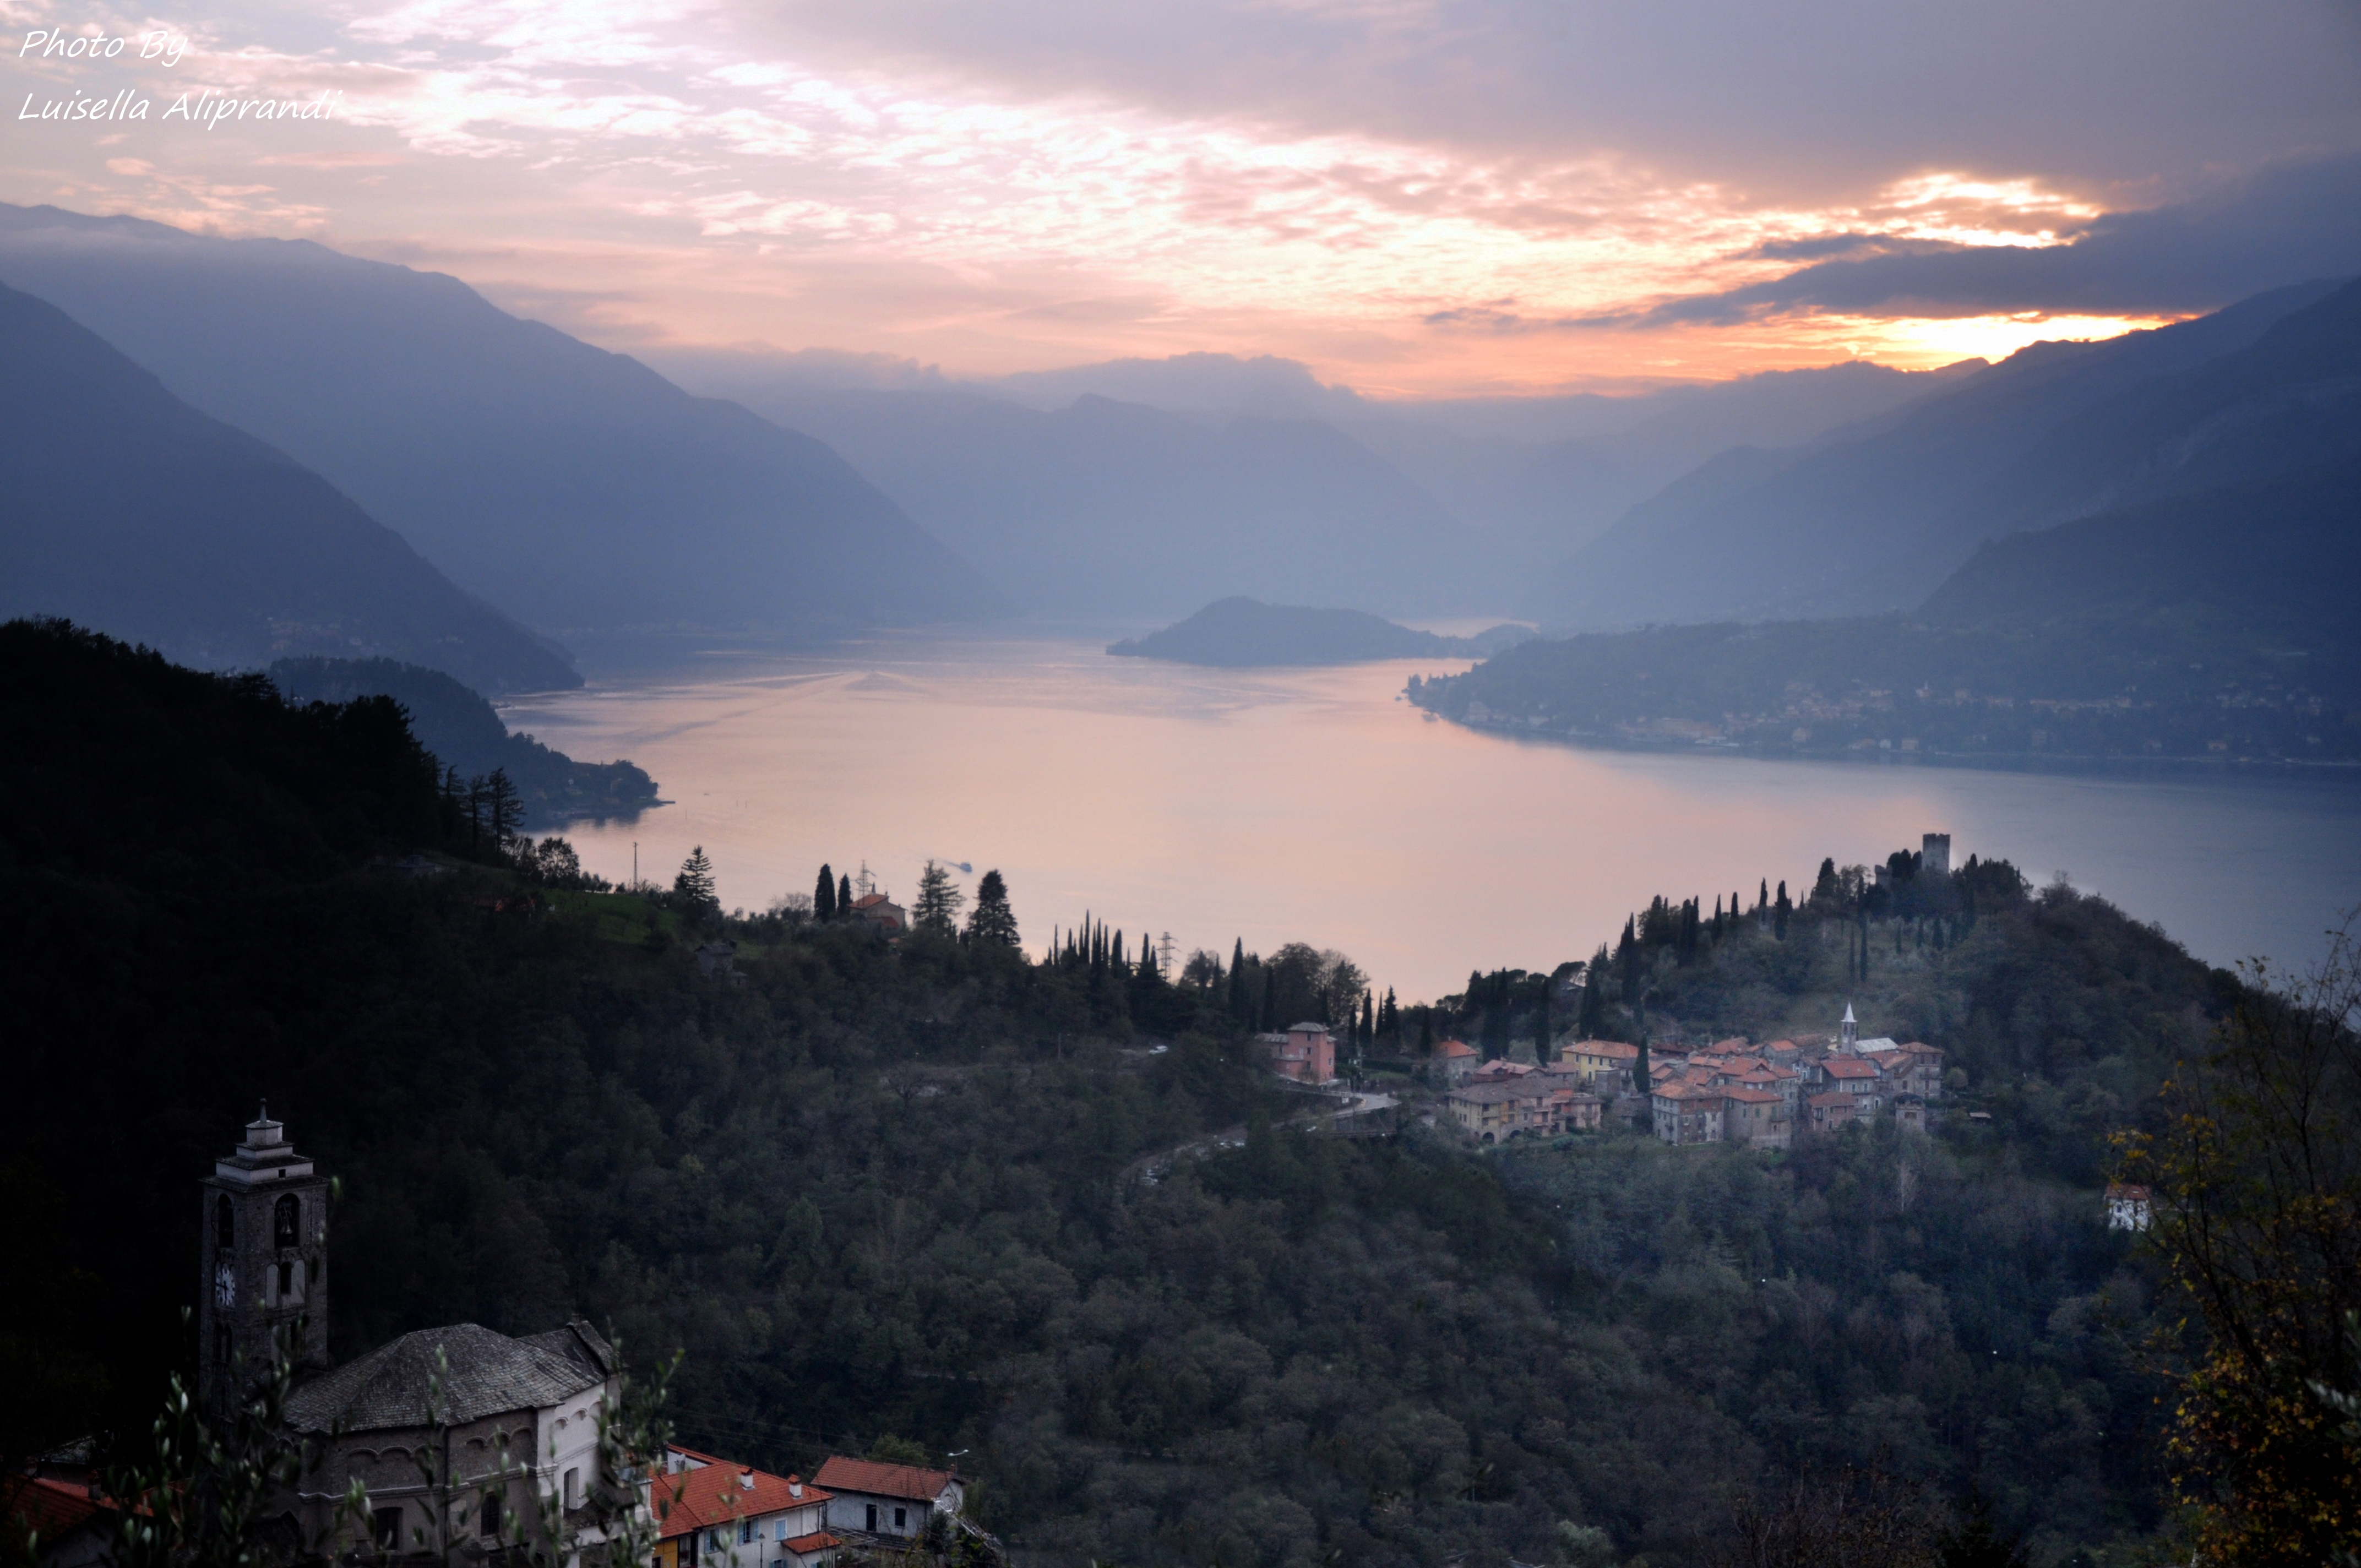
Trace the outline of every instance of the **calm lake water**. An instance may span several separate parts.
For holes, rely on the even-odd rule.
[[[1769,762],[1720,755],[1623,754],[1472,732],[1427,718],[1396,697],[1410,674],[1466,667],[1426,661],[1306,671],[1213,671],[1104,656],[1105,637],[1036,633],[882,637],[815,652],[595,647],[583,651],[589,688],[506,707],[508,722],[577,757],[638,762],[673,802],[631,822],[566,826],[588,869],[620,881],[633,870],[665,882],[696,843],[713,858],[724,903],[753,908],[812,886],[818,863],[873,871],[884,891],[906,902],[926,858],[1002,870],[1029,948],[1088,912],[1127,933],[1170,931],[1180,950],[1302,940],[1343,950],[1408,1002],[1457,990],[1472,968],[1542,968],[1587,954],[1653,895],[1752,894],[1760,878],[1807,888],[1822,856],[1869,863],[1935,829],[1953,834],[1953,853],[2007,857],[2038,883],[2061,871],[2218,963],[2257,953],[2301,965],[2316,958],[2341,909],[2361,902],[2361,778],[2038,775],[1891,764]]]

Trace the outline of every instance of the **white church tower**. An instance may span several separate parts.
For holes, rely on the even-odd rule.
[[[1858,1047],[1858,1025],[1851,1004],[1848,1002],[1840,1026],[1838,1047],[1839,1051],[1845,1054],[1856,1054]]]

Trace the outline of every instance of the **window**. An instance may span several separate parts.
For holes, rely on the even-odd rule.
[[[299,1245],[300,1216],[301,1210],[300,1200],[294,1193],[280,1196],[274,1207],[273,1224],[273,1246],[282,1248],[291,1248]]]
[[[564,1474],[563,1487],[565,1506],[569,1508],[580,1508],[582,1501],[580,1481],[580,1472],[578,1468],[569,1468]]]
[[[495,1538],[500,1534],[501,1523],[501,1499],[498,1493],[488,1492],[484,1497],[480,1512],[479,1533],[486,1538]]]
[[[905,1508],[895,1508],[894,1511],[894,1527],[898,1531],[904,1530],[906,1524],[906,1512]]]
[[[281,1260],[277,1266],[278,1296],[283,1300],[291,1296],[293,1288],[293,1265],[291,1261]]]
[[[698,1539],[696,1531],[690,1531],[680,1537],[678,1550],[678,1568],[697,1568]]]
[[[226,1249],[235,1244],[235,1220],[233,1204],[225,1193],[217,1197],[214,1212],[215,1246]]]
[[[739,1543],[742,1545],[751,1544],[754,1538],[755,1526],[753,1520],[741,1520],[739,1535]]]
[[[787,1536],[787,1517],[783,1515],[774,1521],[774,1540],[785,1541]]]
[[[402,1509],[398,1505],[376,1509],[372,1515],[372,1538],[375,1545],[380,1552],[395,1552],[401,1549]]]
[[[306,1270],[309,1282],[316,1285],[320,1278],[322,1267],[321,1258],[315,1255],[307,1260]]]

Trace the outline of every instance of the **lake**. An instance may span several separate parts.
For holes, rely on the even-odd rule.
[[[1471,969],[1543,968],[1588,955],[1653,896],[1753,894],[1760,879],[1807,890],[1822,857],[1871,863],[1935,830],[1951,833],[1955,864],[1971,853],[2008,858],[2037,883],[2061,872],[2220,964],[2257,953],[2301,965],[2317,958],[2341,909],[2361,902],[2361,780],[2340,774],[2035,774],[1888,763],[1778,762],[1723,755],[1610,752],[1468,730],[1427,717],[1397,697],[1410,674],[1461,670],[1466,662],[1415,661],[1315,670],[1209,670],[1104,655],[1106,631],[883,635],[814,652],[611,643],[582,649],[588,688],[504,707],[509,724],[586,760],[627,757],[651,772],[669,802],[631,822],[564,826],[588,868],[619,881],[639,872],[666,883],[695,844],[712,857],[724,903],[758,909],[784,893],[810,893],[818,864],[871,872],[906,904],[927,858],[1002,871],[1029,948],[1088,913],[1127,934],[1170,932],[1180,951],[1302,941],[1344,951],[1408,1003],[1458,990]]]

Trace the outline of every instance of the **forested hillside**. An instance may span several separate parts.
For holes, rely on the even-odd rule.
[[[687,1442],[783,1470],[891,1433],[961,1459],[991,1529],[1052,1561],[1237,1564],[1701,1562],[1736,1501],[1797,1466],[1873,1460],[1956,1499],[1979,1486],[2046,1563],[2142,1538],[2160,1518],[2150,1387],[2131,1364],[2153,1282],[2128,1241],[2103,1230],[2095,1191],[2104,1131],[2140,1117],[2167,1063],[2235,988],[2106,905],[1987,872],[1973,908],[1844,905],[1844,890],[1736,923],[1661,907],[1598,968],[1598,1027],[1771,1028],[1825,1012],[1835,988],[1952,1054],[1960,1118],[1932,1140],[1872,1129],[1795,1156],[1664,1147],[1620,1131],[1480,1158],[1439,1132],[1361,1141],[1301,1132],[1250,1064],[1219,962],[1177,985],[1101,957],[1049,964],[990,939],[880,941],[854,924],[727,917],[687,898],[578,893],[540,855],[467,856],[425,757],[388,702],[291,707],[263,683],[194,675],[104,641],[20,623],[0,630],[0,722],[44,740],[0,759],[0,948],[19,1048],[0,1127],[19,1259],[49,1285],[0,1298],[10,1453],[105,1425],[135,1442],[184,1345],[176,1314],[196,1288],[191,1193],[260,1098],[345,1189],[334,1232],[332,1348],[344,1358],[407,1329],[461,1321],[535,1332],[575,1311],[613,1327],[634,1358],[685,1348],[676,1410]],[[1145,1157],[1233,1126],[1241,1144],[1148,1180]],[[418,880],[368,868],[374,855],[423,848],[453,869]],[[726,931],[744,983],[701,970],[691,946]],[[1523,980],[1458,1003],[1514,1007],[1541,988]]]

